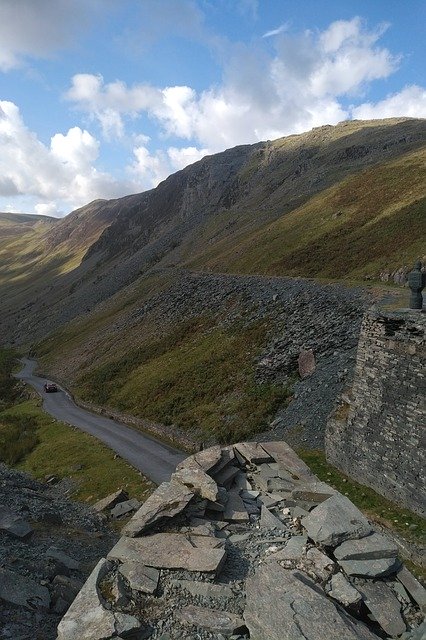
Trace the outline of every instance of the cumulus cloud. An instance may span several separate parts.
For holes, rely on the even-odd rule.
[[[79,74],[73,77],[66,97],[76,107],[98,121],[106,136],[123,135],[127,119],[145,114],[158,123],[163,136],[175,137],[191,142],[193,146],[214,152],[232,146],[303,131],[319,124],[335,123],[350,116],[350,112],[342,106],[342,97],[360,94],[371,81],[388,77],[398,67],[399,57],[377,44],[387,25],[369,30],[359,17],[351,20],[334,22],[322,33],[306,32],[297,36],[282,32],[281,27],[274,31],[274,53],[270,54],[259,46],[235,45],[225,69],[222,84],[199,92],[187,86],[156,87],[144,84],[127,85],[121,81],[105,82],[102,77],[89,74]],[[150,170],[160,162],[157,156]],[[145,157],[141,165],[146,166],[149,161]]]
[[[100,6],[100,0],[54,0],[1,0],[0,5],[0,70],[5,71],[21,66],[27,57],[47,58],[55,51],[71,44],[77,31],[81,31],[82,25],[87,25]]]
[[[364,103],[356,107],[352,107],[352,117],[359,119],[368,119],[385,118],[405,116],[409,117],[426,118],[426,90],[416,85],[412,85],[406,87],[401,91],[388,96],[383,100],[373,103]]]
[[[165,150],[158,150],[152,154],[146,146],[142,145],[134,148],[134,160],[127,168],[129,174],[136,183],[142,184],[147,188],[155,187],[169,175],[197,161],[209,153],[208,149],[198,149],[195,147],[185,147],[183,148],[171,147]]]
[[[40,200],[37,210],[42,213],[56,212],[57,202],[67,203],[69,208],[81,205],[97,197],[111,197],[124,194],[129,185],[121,184],[108,174],[97,170],[94,164],[98,156],[99,142],[87,131],[74,126],[66,134],[58,133],[51,138],[50,146],[46,146],[26,126],[16,105],[7,101],[0,101],[0,144],[2,151],[0,155],[0,196],[32,196]]]

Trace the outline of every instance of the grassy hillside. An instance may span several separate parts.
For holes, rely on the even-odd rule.
[[[209,249],[199,252],[197,257],[188,261],[190,267],[236,272],[327,278],[361,279],[365,276],[377,277],[381,270],[395,270],[404,265],[409,265],[425,252],[424,240],[426,233],[426,148],[402,156],[393,161],[369,168],[345,179],[309,199],[304,205],[284,214],[277,220],[253,231],[222,240]]]

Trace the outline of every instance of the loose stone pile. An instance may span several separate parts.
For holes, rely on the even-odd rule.
[[[72,501],[67,497],[75,488],[66,480],[53,484],[39,482],[25,474],[0,464],[0,638],[14,640],[53,640],[56,636],[57,625],[76,596],[101,555],[105,554],[117,538],[117,534],[107,527],[104,518],[98,515],[88,506]]]
[[[107,638],[221,640],[225,638],[260,640],[369,640],[400,637],[420,640],[426,629],[422,614],[426,609],[426,591],[400,562],[394,543],[374,531],[370,523],[347,498],[319,480],[285,442],[241,443],[227,447],[216,446],[193,455],[179,465],[170,482],[164,483],[154,492],[123,528],[122,536],[105,558],[101,559],[59,625],[58,640],[98,640]]]

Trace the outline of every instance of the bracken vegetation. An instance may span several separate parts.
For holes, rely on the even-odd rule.
[[[258,323],[248,327],[237,324],[227,328],[213,327],[209,319],[201,318],[182,323],[163,337],[146,342],[121,358],[102,365],[86,373],[78,382],[77,389],[84,399],[168,425],[173,424],[189,432],[199,439],[206,442],[214,440],[224,443],[246,438],[261,430],[276,409],[290,399],[291,391],[287,386],[255,383],[253,372],[253,361],[265,339],[267,323]]]

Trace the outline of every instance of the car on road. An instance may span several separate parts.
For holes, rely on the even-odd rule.
[[[51,382],[45,382],[44,387],[44,389],[46,393],[50,393],[57,392],[58,390],[58,388],[56,384]]]

